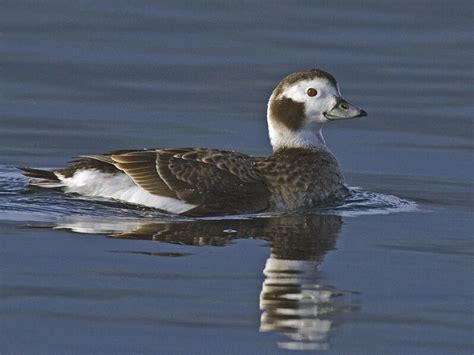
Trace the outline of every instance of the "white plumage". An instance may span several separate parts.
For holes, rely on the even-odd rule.
[[[67,178],[56,172],[56,175],[63,185],[65,192],[78,194],[90,197],[98,197],[114,199],[130,203],[156,208],[178,214],[183,213],[197,206],[189,204],[177,199],[152,194],[134,183],[128,175],[120,173],[115,174],[102,172],[94,169],[88,170],[79,170],[71,177]]]

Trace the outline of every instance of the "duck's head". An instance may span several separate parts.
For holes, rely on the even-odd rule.
[[[270,138],[274,150],[285,148],[308,148],[325,146],[321,131],[322,125],[327,122],[367,116],[366,112],[345,100],[341,95],[338,84],[332,75],[322,70],[313,69],[308,71],[293,73],[285,77],[274,90],[269,101],[267,115]]]

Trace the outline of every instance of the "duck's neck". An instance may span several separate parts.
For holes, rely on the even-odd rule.
[[[314,123],[306,125],[295,131],[289,129],[269,119],[268,124],[270,141],[274,151],[287,148],[321,149],[327,150],[326,144],[322,134],[321,125]]]

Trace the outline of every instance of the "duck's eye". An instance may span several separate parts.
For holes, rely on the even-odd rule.
[[[317,90],[313,88],[309,88],[307,91],[307,95],[311,97],[312,97],[316,96],[318,92],[317,91]]]

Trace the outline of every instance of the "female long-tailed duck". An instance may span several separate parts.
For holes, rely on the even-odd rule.
[[[25,176],[43,179],[30,181],[32,185],[55,188],[62,187],[68,193],[75,193],[91,197],[109,198],[189,216],[204,216],[255,213],[265,211],[281,211],[318,206],[327,201],[344,198],[348,193],[337,161],[327,148],[321,132],[322,125],[326,122],[365,116],[366,112],[343,99],[336,81],[332,75],[322,70],[313,69],[308,71],[293,73],[284,78],[273,91],[268,102],[267,119],[273,154],[268,157],[254,157],[231,151],[189,148],[175,149],[154,149],[119,151],[108,154],[82,156],[67,168],[49,171],[27,168],[21,168]]]

